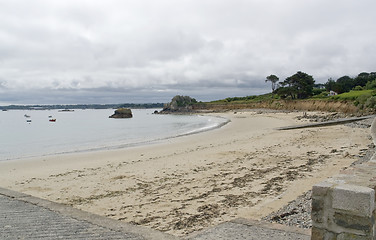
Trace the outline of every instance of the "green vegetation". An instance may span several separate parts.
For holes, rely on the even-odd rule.
[[[197,100],[188,96],[182,96],[178,95],[174,97],[171,102],[173,104],[171,105],[176,105],[176,107],[184,107],[189,106],[193,104],[197,103]]]
[[[330,97],[331,99],[343,101],[352,101],[358,108],[362,110],[365,109],[371,109],[375,110],[376,108],[376,89],[372,90],[373,89],[369,90],[362,90],[358,91],[354,90],[334,96]]]
[[[325,85],[326,90],[329,91],[334,91],[339,94],[351,91],[352,90],[371,89],[375,89],[376,87],[376,72],[366,73],[368,72],[363,72],[359,74],[354,78],[352,78],[348,76],[344,76],[337,79],[336,81],[331,78],[329,79]]]
[[[280,99],[279,98],[274,96],[270,93],[268,93],[268,94],[248,96],[244,97],[231,97],[221,100],[213,101],[209,103],[213,104],[230,103],[240,104],[245,103],[258,102],[276,99]]]
[[[267,76],[265,82],[272,82],[272,93],[257,96],[235,97],[231,97],[224,99],[210,102],[205,104],[219,104],[224,105],[228,104],[233,105],[239,104],[270,103],[282,106],[279,100],[298,100],[309,99],[326,102],[338,101],[345,103],[354,104],[351,106],[355,106],[360,110],[371,111],[376,112],[376,72],[367,73],[363,72],[354,77],[344,76],[334,80],[331,78],[324,84],[315,84],[315,81],[313,77],[303,72],[300,71],[295,74],[278,83],[279,78],[275,75],[271,75]]]
[[[352,91],[343,93],[335,96],[331,96],[330,98],[336,100],[356,100],[360,97],[364,97],[365,96],[370,97],[374,91],[375,90],[363,90],[359,91],[353,90]]]

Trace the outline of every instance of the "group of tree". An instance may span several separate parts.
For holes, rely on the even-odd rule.
[[[325,87],[327,91],[334,91],[340,94],[341,93],[348,92],[356,88],[359,89],[372,89],[376,88],[376,72],[366,73],[368,72],[363,72],[359,74],[354,78],[352,78],[348,76],[343,76],[334,81],[331,77],[325,84]]]
[[[271,75],[266,78],[266,82],[270,81],[272,84],[272,88],[273,94],[277,94],[279,96],[284,99],[286,98],[297,99],[304,99],[309,97],[313,95],[313,90],[315,82],[312,76],[300,71],[297,72],[297,73],[287,78],[282,82],[277,83],[279,79],[276,75]]]
[[[333,91],[339,94],[353,90],[372,89],[376,89],[376,72],[366,73],[368,72],[363,72],[352,78],[348,76],[343,76],[334,81],[331,77],[325,84],[315,84],[314,78],[306,73],[299,71],[297,73],[287,78],[282,82],[278,82],[279,78],[275,75],[267,76],[265,82],[272,82],[272,93],[277,94],[280,98],[284,99],[288,98],[293,99],[303,99],[308,98],[312,96],[317,92],[322,92],[320,91],[315,91],[318,85],[325,87],[324,91]]]

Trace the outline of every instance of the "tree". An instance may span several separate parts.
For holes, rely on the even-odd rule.
[[[280,96],[283,99],[285,99],[289,97],[292,99],[296,98],[295,97],[294,90],[294,88],[289,86],[283,86],[285,87],[281,87],[276,90],[276,94]]]
[[[337,79],[336,83],[336,88],[335,90],[337,93],[341,93],[348,92],[356,86],[355,80],[348,76],[344,76]]]
[[[272,92],[273,94],[276,88],[277,83],[279,80],[279,78],[275,75],[269,75],[271,76],[267,76],[265,82],[266,82],[270,81],[272,84]]]
[[[348,92],[357,87],[357,89],[365,88],[368,89],[373,89],[376,83],[373,82],[376,80],[376,73],[374,72],[369,73],[365,72],[360,73],[356,76],[358,77],[352,78],[348,76],[343,76],[339,78],[335,81],[334,80],[330,78],[326,84],[325,82],[325,86],[328,91],[332,90],[338,93],[343,93]]]
[[[331,91],[335,91],[336,85],[336,81],[331,78],[329,78],[327,82],[326,84],[325,82],[325,87],[328,92]]]
[[[307,98],[313,95],[313,89],[315,81],[314,81],[313,77],[303,72],[299,71],[297,73],[287,78],[286,79],[285,81],[281,83],[282,87],[278,89],[277,90],[277,94],[284,98],[285,98],[289,96],[293,99],[302,99]]]
[[[365,72],[361,72],[363,73],[358,74],[358,76],[354,78],[355,84],[363,87],[369,82],[371,82],[375,80],[376,78],[376,76],[374,72],[369,73]]]

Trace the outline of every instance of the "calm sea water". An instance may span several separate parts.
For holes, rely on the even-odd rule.
[[[114,109],[105,109],[103,110],[76,110],[73,112],[60,112],[56,110],[35,110],[31,111],[19,110],[0,112],[0,161],[10,160],[22,158],[56,154],[126,147],[143,144],[178,136],[208,130],[219,126],[226,122],[225,119],[207,116],[153,115],[154,109],[133,109],[133,118],[129,119],[113,119],[108,117],[114,113]],[[49,116],[55,118],[56,122],[49,122]],[[29,119],[23,115],[30,115]],[[26,120],[31,120],[30,124]]]

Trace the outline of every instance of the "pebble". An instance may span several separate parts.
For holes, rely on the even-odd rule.
[[[311,214],[311,190],[298,197],[296,200],[290,202],[285,206],[277,211],[263,218],[262,220],[292,226],[308,229],[312,227]]]

